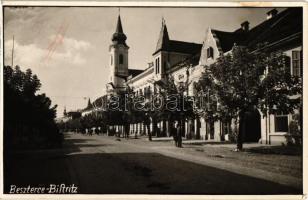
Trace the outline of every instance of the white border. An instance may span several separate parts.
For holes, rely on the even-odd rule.
[[[192,2],[176,1],[154,1],[91,1],[31,1],[5,0],[1,2],[0,19],[1,53],[1,64],[0,73],[1,77],[0,90],[0,133],[3,133],[3,85],[2,79],[3,75],[3,34],[2,6],[103,6],[110,7],[117,6],[126,7],[130,6],[151,7],[293,7],[298,6],[303,7],[303,66],[304,64],[303,73],[303,150],[303,192],[305,195],[230,195],[46,195],[48,194],[40,195],[33,195],[29,194],[25,195],[13,195],[3,194],[3,162],[0,163],[0,175],[1,179],[0,188],[0,199],[129,199],[153,199],[157,200],[166,199],[170,200],[177,199],[188,199],[192,200],[207,199],[215,199],[219,200],[224,199],[282,199],[308,199],[307,194],[307,171],[304,166],[307,166],[308,152],[307,147],[308,138],[305,132],[307,131],[308,125],[304,122],[308,121],[308,114],[306,105],[307,101],[308,93],[307,89],[308,85],[306,78],[308,73],[307,65],[308,51],[307,45],[308,37],[308,29],[307,25],[308,19],[308,4],[304,2],[271,2],[267,1],[261,2],[254,1],[238,2],[201,2],[196,1]],[[0,145],[0,156],[2,162],[3,149],[3,146]],[[3,134],[0,137],[1,144],[3,144]]]

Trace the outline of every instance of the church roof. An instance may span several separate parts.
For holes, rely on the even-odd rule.
[[[127,46],[126,41],[127,38],[123,31],[121,20],[120,14],[118,17],[116,29],[115,33],[112,36],[112,40],[114,45],[118,44],[122,44],[126,46]]]
[[[120,16],[119,14],[118,18],[116,30],[116,33],[123,33],[123,30]]]
[[[191,43],[182,41],[170,40],[166,24],[164,19],[163,18],[162,25],[162,26],[157,43],[155,53],[154,51],[153,55],[160,51],[165,51],[181,53],[188,54],[195,54],[200,51],[201,51],[202,45],[202,44]]]
[[[286,38],[296,34],[298,35],[298,44],[293,43],[293,45],[301,44],[302,24],[302,8],[295,8],[289,8],[279,13],[271,18],[266,20],[248,31],[243,31],[241,28],[233,32],[227,32],[216,30],[212,30],[213,35],[218,41],[218,45],[224,53],[225,52],[230,51],[235,43],[238,45],[243,45],[255,48],[257,44],[264,43],[273,44]]]
[[[162,26],[159,36],[157,43],[155,52],[154,54],[158,52],[158,51],[167,50],[168,48],[169,36],[166,24],[165,23],[163,19]]]

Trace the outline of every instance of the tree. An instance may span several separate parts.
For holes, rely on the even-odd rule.
[[[210,104],[202,108],[204,113],[220,119],[223,117],[235,119],[236,126],[242,120],[246,112],[255,109],[260,110],[264,116],[281,111],[291,113],[300,106],[299,102],[292,100],[291,96],[301,93],[301,80],[297,77],[291,76],[288,64],[288,58],[281,52],[271,52],[252,50],[246,47],[234,46],[231,53],[219,57],[214,64],[207,66],[197,87],[198,92],[205,94],[211,94],[216,101],[211,102],[214,108],[209,114],[209,109]],[[242,139],[244,133],[237,128],[237,149],[242,150]],[[219,107],[217,108],[217,102]]]
[[[61,145],[62,140],[62,136],[57,127],[54,120],[56,116],[56,105],[52,106],[51,100],[44,94],[36,94],[39,90],[41,86],[40,81],[36,75],[33,75],[31,70],[29,69],[25,72],[21,71],[19,65],[14,68],[5,65],[4,70],[4,140],[6,149],[15,148],[43,148]]]
[[[188,82],[176,83],[173,77],[170,76],[166,78],[165,83],[161,86],[161,90],[159,92],[160,97],[162,97],[164,104],[160,109],[156,109],[152,115],[155,116],[156,120],[168,120],[171,125],[170,129],[174,128],[173,125],[176,120],[179,124],[179,128],[177,137],[174,137],[177,147],[182,147],[182,135],[185,129],[185,120],[191,118],[195,118],[195,115],[193,107],[193,103],[189,97],[183,94],[188,91]]]

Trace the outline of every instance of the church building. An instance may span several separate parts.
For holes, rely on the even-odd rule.
[[[184,82],[189,83],[187,92],[184,95],[191,96],[195,95],[194,84],[199,80],[207,65],[214,63],[218,57],[224,54],[230,53],[234,45],[239,45],[251,47],[259,43],[267,43],[266,48],[273,52],[282,51],[290,58],[290,73],[295,76],[302,76],[302,12],[301,8],[289,8],[278,13],[276,9],[271,10],[264,16],[265,20],[251,29],[248,21],[239,24],[239,28],[232,32],[228,32],[208,27],[202,44],[173,40],[171,35],[169,35],[166,22],[163,19],[156,47],[153,47],[152,61],[142,70],[130,69],[129,64],[128,56],[130,48],[126,42],[127,37],[123,29],[120,14],[118,18],[115,32],[112,36],[112,42],[109,48],[109,67],[110,71],[107,85],[106,86],[107,95],[116,94],[127,89],[129,87],[137,94],[146,96],[159,90],[168,76],[172,76],[176,84],[180,84]],[[266,144],[281,143],[285,143],[289,132],[288,126],[294,115],[286,113],[282,113],[278,115],[263,116],[258,110],[251,115],[251,129],[246,131],[251,132],[251,136],[247,138],[250,142],[261,142]],[[218,141],[229,140],[229,129],[230,125],[219,121],[212,122],[208,122],[200,116],[195,119],[189,119],[185,121],[185,133],[184,137],[188,139],[197,139]],[[161,121],[155,125],[151,123],[151,131],[153,130],[153,126],[157,126],[158,130],[157,136],[167,137],[170,136],[170,124],[166,121]],[[130,124],[130,132],[142,135],[148,131],[143,123]],[[293,98],[300,99],[301,94]]]

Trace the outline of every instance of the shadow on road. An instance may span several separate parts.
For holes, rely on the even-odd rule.
[[[20,186],[25,186],[30,185],[34,186],[65,183],[72,184],[68,170],[73,170],[75,178],[79,182],[74,184],[78,186],[79,193],[90,194],[301,194],[301,190],[292,188],[268,181],[241,175],[222,170],[193,163],[153,153],[123,153],[107,154],[102,153],[98,154],[94,154],[52,155],[18,158],[12,160],[11,165],[6,167],[5,174],[5,193],[8,193],[10,183]],[[67,169],[64,159],[69,159],[74,165],[72,169]]]
[[[89,153],[81,152],[81,148],[86,147],[93,148],[111,145],[113,144],[86,144],[90,139],[73,139],[67,138],[63,149],[57,151],[53,151],[36,153],[13,154],[6,157],[6,161],[4,167],[4,193],[8,193],[11,184],[19,186],[45,186],[51,184],[59,184],[61,183],[70,184],[74,183],[78,188],[78,193],[85,194],[221,194],[225,195],[232,194],[301,194],[302,190],[283,185],[269,181],[242,175],[219,169],[169,157],[156,153],[146,153],[142,152],[130,153]]]

